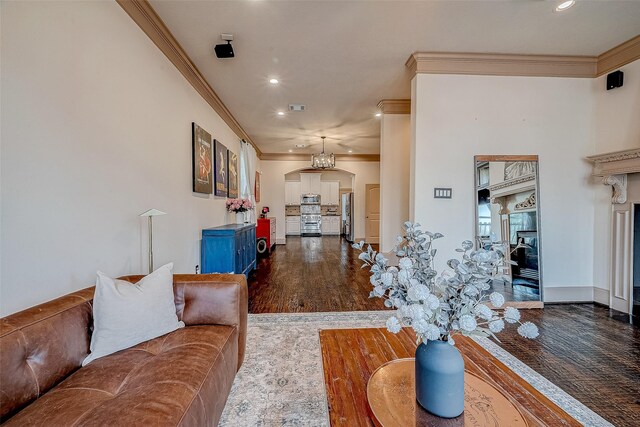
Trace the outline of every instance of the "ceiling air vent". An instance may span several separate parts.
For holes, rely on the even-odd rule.
[[[289,104],[289,111],[294,112],[304,112],[306,109],[306,105],[302,104]]]

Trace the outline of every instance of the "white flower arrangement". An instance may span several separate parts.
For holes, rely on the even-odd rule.
[[[360,258],[371,271],[371,282],[373,289],[369,297],[379,297],[385,299],[385,306],[397,309],[394,316],[389,318],[385,325],[390,332],[397,333],[403,326],[412,327],[420,342],[439,340],[455,344],[453,335],[492,337],[499,341],[495,334],[502,331],[506,323],[519,324],[517,331],[523,337],[533,339],[539,335],[537,326],[530,322],[520,322],[520,312],[514,307],[502,308],[505,302],[504,296],[497,292],[487,293],[493,280],[509,281],[509,277],[499,274],[505,263],[504,243],[494,241],[490,250],[484,249],[473,250],[473,242],[464,240],[461,248],[455,250],[463,255],[460,259],[450,259],[447,264],[449,268],[438,275],[433,268],[433,261],[436,251],[432,242],[444,235],[421,230],[420,226],[407,221],[404,225],[405,237],[398,236],[398,243],[393,251],[399,259],[398,267],[388,265],[389,260],[369,247],[363,251],[364,241],[352,246],[361,251]]]

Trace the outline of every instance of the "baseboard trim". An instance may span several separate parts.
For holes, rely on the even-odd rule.
[[[286,245],[286,238],[276,238],[276,245]]]
[[[610,303],[610,295],[609,290],[604,289],[596,287],[594,287],[594,302],[604,305],[608,307]]]
[[[594,302],[594,286],[564,286],[562,287],[543,287],[544,303],[565,302]]]

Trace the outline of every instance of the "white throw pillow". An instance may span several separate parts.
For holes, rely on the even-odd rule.
[[[98,271],[93,306],[94,329],[90,345],[90,354],[83,360],[83,366],[98,358],[105,356],[168,333],[185,326],[183,322],[178,320],[174,301],[172,268],[174,263],[169,263],[159,268],[135,284],[125,281],[110,278]]]

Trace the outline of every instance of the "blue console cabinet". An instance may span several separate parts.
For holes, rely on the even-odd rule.
[[[230,224],[226,225],[202,230],[201,255],[202,273],[232,273],[248,275],[256,266],[256,228],[255,224]]]

